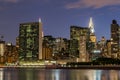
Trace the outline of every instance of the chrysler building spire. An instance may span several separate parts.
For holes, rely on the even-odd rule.
[[[88,26],[90,30],[90,33],[93,34],[94,34],[95,30],[94,29],[94,25],[92,19],[92,17],[90,17],[90,19],[89,26]]]
[[[94,46],[91,48],[96,49],[97,48],[96,45],[97,39],[94,33],[95,33],[94,26],[92,19],[92,17],[90,17],[90,20],[88,28],[90,29],[90,39],[93,44],[94,42]]]

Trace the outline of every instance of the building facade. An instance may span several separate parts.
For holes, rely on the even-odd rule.
[[[18,48],[14,45],[11,44],[13,43],[7,43],[5,47],[5,62],[9,64],[10,63],[14,63],[18,62]]]
[[[52,48],[45,46],[44,45],[42,49],[43,55],[42,56],[43,60],[52,60],[52,55],[53,51]]]
[[[79,43],[79,59],[76,60],[79,62],[88,62],[89,60],[88,54],[89,55],[86,48],[86,37],[84,36],[80,36]]]
[[[111,40],[107,40],[106,42],[107,52],[107,56],[112,58],[111,51]]]
[[[20,24],[19,33],[19,58],[20,62],[21,60],[25,61],[29,61],[41,59],[42,57],[42,45],[41,47],[42,43],[42,32],[40,27],[42,26],[40,22],[32,22],[28,23],[22,23]]]
[[[49,35],[45,36],[44,37],[43,42],[43,46],[47,48],[52,49],[52,51],[51,49],[53,59],[59,59],[67,56],[68,54],[69,56],[69,40],[65,38],[60,37],[56,38],[53,37]]]
[[[4,63],[5,61],[5,41],[1,41],[0,39],[0,63]]]
[[[120,50],[120,29],[119,25],[118,25],[116,20],[113,20],[111,26],[111,43],[112,41],[111,46],[111,52],[114,56],[115,55],[119,54]],[[117,57],[117,56],[116,55],[116,57]]]
[[[46,35],[45,37],[44,35],[43,42],[43,49],[42,47],[43,55],[43,59],[45,60],[48,59],[46,60],[50,59],[49,60],[53,58],[53,49],[55,41],[55,37],[54,39],[51,35]]]
[[[81,53],[82,54],[86,54],[87,52],[87,45],[86,47],[87,43],[86,45],[87,41],[89,41],[89,36],[90,38],[89,33],[89,28],[75,26],[71,26],[70,29],[70,50],[71,54],[70,52],[71,56],[76,57],[78,57],[79,59]],[[85,49],[82,48],[83,46],[84,48]],[[84,41],[84,39],[85,39],[85,40]],[[81,42],[82,41],[84,42]],[[83,43],[83,44],[82,45],[82,43]]]

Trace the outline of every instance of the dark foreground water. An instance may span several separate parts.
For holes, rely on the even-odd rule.
[[[31,69],[33,68],[29,69],[23,69],[9,68],[11,69],[4,68],[0,68],[0,80],[120,80],[120,71],[118,70],[100,70],[84,69],[85,70],[79,69]]]

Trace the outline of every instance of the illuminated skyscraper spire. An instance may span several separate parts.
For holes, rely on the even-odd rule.
[[[90,19],[89,26],[88,26],[90,30],[90,34],[94,34],[95,30],[94,29],[94,25],[92,19],[92,17],[90,17]]]
[[[94,43],[93,49],[97,48],[96,47],[96,44],[97,40],[95,35],[94,32],[95,34],[94,25],[92,19],[92,17],[90,17],[90,19],[89,26],[88,26],[90,30],[90,39],[92,43]]]

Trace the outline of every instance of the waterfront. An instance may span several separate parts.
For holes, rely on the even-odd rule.
[[[120,71],[118,70],[103,70],[95,69],[97,70],[93,69],[48,69],[32,68],[27,68],[29,69],[21,68],[0,68],[0,80],[120,80]]]

